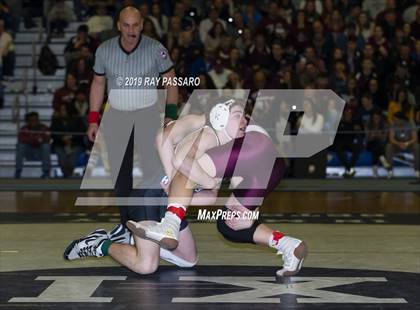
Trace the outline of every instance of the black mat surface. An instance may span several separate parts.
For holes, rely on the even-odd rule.
[[[143,276],[131,272],[121,267],[91,268],[78,268],[11,272],[0,273],[0,309],[171,309],[175,310],[204,309],[361,309],[420,309],[420,274],[380,271],[317,268],[304,268],[297,276],[281,280],[274,278],[276,267],[220,266],[199,266],[192,269],[181,269],[169,266],[161,266],[156,274]]]

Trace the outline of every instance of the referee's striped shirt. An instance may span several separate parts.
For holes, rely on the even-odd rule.
[[[125,51],[121,44],[119,36],[110,39],[102,43],[97,50],[95,56],[94,72],[98,75],[105,75],[107,79],[108,100],[112,107],[118,110],[127,111],[131,111],[151,106],[157,101],[157,85],[156,78],[172,69],[173,65],[166,48],[159,42],[145,35],[141,35],[137,46],[130,52]]]

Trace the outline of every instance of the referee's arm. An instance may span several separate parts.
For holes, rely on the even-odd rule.
[[[168,122],[177,118],[177,113],[178,91],[178,87],[175,85],[171,85],[171,83],[168,83],[165,87],[167,91],[167,96],[165,112],[165,119],[164,124],[168,123]],[[161,74],[162,77],[167,78],[170,80],[177,75],[175,75],[175,71],[173,68],[167,72]]]
[[[87,133],[88,137],[90,141],[94,142],[98,129],[99,116],[99,112],[104,99],[104,96],[106,84],[106,79],[105,75],[100,75],[94,74],[93,80],[91,84],[90,93],[90,100],[89,104],[90,106],[89,121],[89,125]]]

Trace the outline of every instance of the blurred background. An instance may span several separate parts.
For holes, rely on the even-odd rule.
[[[296,134],[298,130],[314,133],[329,129],[332,124],[339,122],[338,132],[332,146],[310,158],[287,160],[287,178],[410,178],[419,180],[419,143],[418,137],[420,121],[419,87],[420,61],[420,1],[412,0],[324,0],[280,0],[276,1],[194,0],[169,1],[67,0],[2,0],[0,4],[0,178],[81,178],[92,146],[86,139],[89,88],[93,73],[92,68],[96,48],[101,42],[118,34],[115,27],[115,17],[122,5],[133,4],[140,8],[145,19],[143,34],[159,40],[169,50],[177,75],[183,77],[199,77],[200,85],[196,87],[180,87],[179,108],[191,113],[204,112],[205,106],[185,104],[194,89],[229,89],[228,96],[241,96],[241,88],[251,90],[249,101],[255,100],[259,89],[332,89],[347,103],[341,118],[332,102],[327,108],[309,104],[304,106],[305,113],[288,114],[286,107],[280,102],[268,102],[264,109],[255,112],[258,117],[276,114],[278,121],[270,128],[280,151],[288,146],[288,139],[281,139],[276,130],[286,122],[287,134]]]

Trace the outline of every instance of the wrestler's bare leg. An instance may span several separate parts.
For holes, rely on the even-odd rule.
[[[219,231],[227,238],[232,241],[244,242],[267,246],[276,250],[278,254],[283,254],[283,268],[277,271],[277,276],[290,276],[296,274],[300,269],[308,251],[305,242],[295,238],[291,237],[264,224],[260,223],[256,225],[254,220],[250,220],[248,216],[241,216],[245,212],[251,212],[246,207],[242,206],[233,193],[228,199],[227,208],[233,211],[240,213],[239,217],[224,221],[225,225],[218,224]]]
[[[160,254],[161,258],[176,265],[180,267],[191,267],[195,265],[198,261],[198,256],[195,241],[189,226],[188,226],[180,232],[179,237],[179,241],[178,246],[175,250],[171,251],[161,248]]]
[[[142,274],[150,274],[155,272],[158,267],[159,263],[159,245],[151,241],[147,240],[134,236],[135,242],[134,246],[126,244],[112,243],[109,248],[108,253],[111,257],[122,265],[137,273]]]
[[[112,243],[109,248],[108,253],[111,257],[122,265],[139,274],[150,274],[155,272],[159,265],[160,253],[160,246],[154,242],[134,236],[135,245]],[[190,267],[196,264],[198,258],[195,243],[190,228],[188,226],[180,232],[179,245],[177,249],[170,253],[165,253],[162,258],[176,264],[184,264],[180,267]],[[153,221],[143,221],[143,224],[155,223]]]

